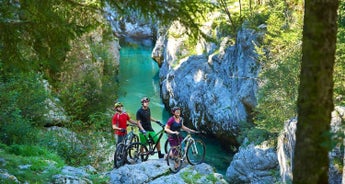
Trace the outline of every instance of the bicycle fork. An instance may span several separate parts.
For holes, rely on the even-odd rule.
[[[198,150],[194,140],[190,140],[189,143],[191,146],[192,150],[192,154],[197,155],[198,154]]]

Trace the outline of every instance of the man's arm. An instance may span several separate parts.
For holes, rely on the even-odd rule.
[[[142,132],[146,132],[143,127],[142,128],[141,121],[139,120],[137,120],[137,124],[139,128],[140,131]]]
[[[121,131],[121,128],[117,127],[114,123],[112,126],[113,130],[117,130]]]
[[[138,126],[138,123],[135,121],[131,119],[129,120],[128,121],[133,124]]]

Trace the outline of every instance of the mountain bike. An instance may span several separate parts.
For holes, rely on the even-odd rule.
[[[133,143],[127,147],[127,157],[129,162],[132,163],[144,162],[144,161],[148,160],[149,156],[154,154],[157,153],[156,148],[157,150],[157,146],[161,139],[164,133],[164,126],[163,124],[159,124],[162,129],[159,132],[158,131],[154,137],[149,136],[145,136],[146,142],[147,142],[147,146],[138,141]],[[157,135],[158,137],[158,141],[154,143],[154,139]],[[164,145],[167,145],[168,140],[167,139]]]
[[[206,148],[205,144],[202,140],[198,139],[194,139],[191,134],[193,133],[189,132],[188,133],[184,139],[182,140],[180,145],[172,147],[169,150],[167,158],[166,156],[167,165],[169,166],[169,170],[174,173],[176,173],[181,169],[183,162],[184,164],[185,159],[187,159],[188,163],[192,165],[200,164],[204,161],[206,152]],[[200,132],[195,132],[198,133],[202,133]]]
[[[130,131],[125,137],[121,143],[117,144],[116,149],[114,156],[114,167],[117,168],[118,168],[128,162],[127,157],[126,150],[128,146],[132,143],[140,141],[139,140],[139,136],[136,134],[135,134],[133,130],[138,125],[128,124],[129,128],[130,126]]]

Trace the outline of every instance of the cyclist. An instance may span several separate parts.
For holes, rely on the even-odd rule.
[[[140,138],[140,142],[144,144],[145,145],[147,145],[147,138],[145,137],[151,137],[156,144],[157,142],[157,146],[158,156],[159,158],[163,158],[164,156],[165,155],[161,153],[161,147],[159,142],[156,141],[158,141],[158,137],[152,127],[151,122],[151,121],[155,122],[161,126],[162,126],[161,122],[152,118],[149,106],[150,99],[147,97],[145,97],[141,99],[141,104],[142,104],[141,108],[137,111],[136,116],[138,126],[140,130],[139,136]]]
[[[165,132],[169,134],[168,136],[168,140],[171,147],[177,146],[181,144],[181,142],[183,139],[181,135],[180,134],[180,130],[182,129],[188,132],[192,132],[194,133],[198,132],[196,131],[185,126],[184,126],[183,122],[183,118],[181,116],[181,108],[179,107],[173,107],[171,113],[172,111],[173,116],[169,118],[165,126]]]
[[[112,126],[117,144],[123,141],[123,140],[127,133],[126,129],[127,127],[127,121],[133,124],[137,125],[136,121],[132,120],[127,113],[123,111],[123,104],[120,102],[116,102],[114,106],[114,110],[116,111],[112,118]]]

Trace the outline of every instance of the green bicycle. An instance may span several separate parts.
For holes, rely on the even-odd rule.
[[[156,142],[154,142],[154,138],[152,137],[147,136],[145,137],[147,140],[147,146],[138,141],[139,142],[134,142],[127,147],[127,151],[126,152],[128,160],[131,163],[137,163],[147,161],[150,155],[153,155],[158,152],[156,151],[158,143],[161,139],[164,133],[164,126],[163,124],[159,124],[162,129],[158,132],[157,132],[155,136],[158,136],[158,141]],[[168,141],[167,139],[164,145],[165,149],[166,154],[169,147]]]

